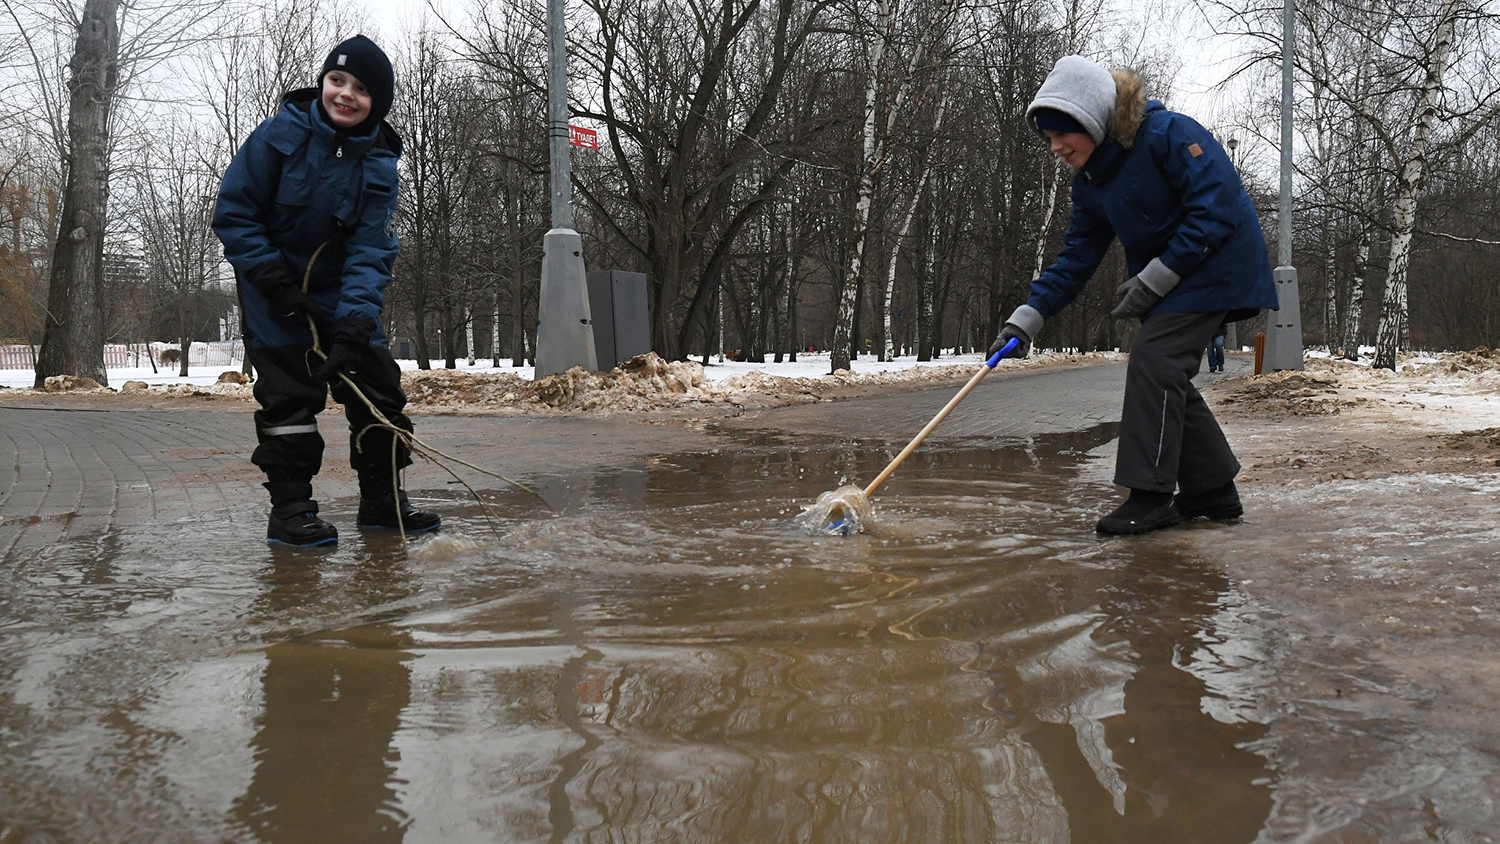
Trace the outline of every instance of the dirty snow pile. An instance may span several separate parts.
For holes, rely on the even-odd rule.
[[[1364,407],[1403,412],[1415,422],[1445,430],[1466,430],[1500,425],[1500,352],[1482,348],[1470,351],[1446,353],[1412,353],[1399,356],[1396,371],[1371,367],[1369,360],[1351,361],[1316,352],[1307,353],[1304,371],[1286,371],[1224,381],[1220,401],[1227,409],[1279,413],[1291,416],[1333,415]]]
[[[139,380],[127,380],[116,390],[101,385],[91,378],[68,375],[51,376],[45,379],[43,389],[39,391],[26,387],[19,388],[21,392],[72,393],[87,395],[142,395],[172,397],[195,397],[248,399],[253,398],[251,379],[236,370],[226,370],[218,375],[217,380],[213,384],[189,383],[151,385]]]
[[[579,368],[531,381],[513,373],[469,373],[451,370],[404,371],[403,384],[412,405],[426,408],[508,414],[572,412],[603,413],[712,408],[770,407],[827,400],[833,395],[850,389],[950,381],[972,376],[980,362],[858,372],[841,370],[829,376],[779,375],[755,369],[734,373],[719,379],[709,378],[702,364],[692,361],[665,361],[653,352],[633,358],[607,373],[586,372]],[[1005,368],[1026,368],[1119,358],[1111,353],[1045,354],[1023,361],[1006,361]]]

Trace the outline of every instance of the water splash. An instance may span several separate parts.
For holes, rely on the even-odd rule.
[[[854,485],[844,485],[835,490],[822,493],[815,502],[805,508],[803,513],[793,518],[794,525],[812,535],[837,535],[846,536],[860,533],[873,523],[872,505],[862,488]]]

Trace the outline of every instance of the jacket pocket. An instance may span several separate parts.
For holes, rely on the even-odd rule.
[[[290,208],[300,208],[308,206],[311,201],[311,189],[305,180],[298,178],[294,175],[284,173],[277,187],[275,195],[275,205],[280,206],[286,206]]]

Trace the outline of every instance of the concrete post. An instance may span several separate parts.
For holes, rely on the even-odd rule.
[[[1273,270],[1278,299],[1283,307],[1269,312],[1265,347],[1264,364],[1265,371],[1304,370],[1304,363],[1297,269],[1290,266],[1281,266]]]
[[[571,229],[553,229],[545,235],[538,318],[539,324],[536,354],[535,377],[539,378],[580,366],[588,372],[598,369],[580,235]]]

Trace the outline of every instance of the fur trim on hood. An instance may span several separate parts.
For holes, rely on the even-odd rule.
[[[1142,80],[1131,70],[1119,70],[1112,73],[1116,89],[1116,98],[1114,112],[1110,121],[1108,132],[1109,136],[1128,149],[1133,146],[1135,137],[1145,118],[1146,98]]]

